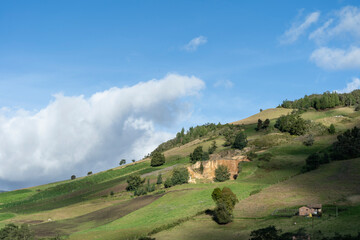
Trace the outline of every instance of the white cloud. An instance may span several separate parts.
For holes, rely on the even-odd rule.
[[[341,93],[349,93],[355,90],[360,88],[360,79],[358,78],[353,78],[353,81],[347,84],[345,88],[341,90],[336,90],[336,92]]]
[[[335,48],[320,47],[322,48],[317,49],[311,54],[310,59],[312,61],[318,66],[322,68],[332,70],[355,69],[360,69],[360,48],[356,47],[352,47],[346,50]]]
[[[96,93],[88,98],[81,96],[65,96],[61,94],[55,95],[53,101],[49,105],[37,112],[20,111],[9,114],[9,110],[4,108],[0,112],[0,189],[43,183],[68,177],[73,174],[83,175],[88,171],[97,171],[116,166],[120,158],[139,159],[154,149],[159,143],[170,138],[172,134],[156,131],[155,126],[170,126],[180,115],[189,111],[180,99],[184,97],[197,95],[205,85],[203,81],[193,76],[189,77],[173,74],[169,74],[162,79],[139,83],[131,87],[119,88],[115,87],[105,91]]]
[[[192,39],[188,44],[184,46],[184,49],[187,51],[196,51],[199,46],[207,43],[207,38],[203,36],[199,36],[199,37]]]
[[[360,36],[360,8],[352,6],[347,6],[338,11],[334,14],[333,18],[329,19],[325,24],[310,34],[309,39],[316,41],[319,45],[333,38],[337,38],[344,39],[348,35],[359,40]],[[332,27],[329,26],[332,25]]]
[[[317,22],[319,18],[320,14],[320,12],[314,12],[310,14],[309,14],[302,23],[294,23],[291,28],[286,31],[281,37],[280,39],[280,43],[285,44],[290,44],[296,41],[301,35],[305,33],[305,32],[312,24]]]
[[[228,80],[220,80],[216,82],[215,81],[214,87],[223,87],[228,89],[233,87],[233,85],[234,85],[232,81]]]

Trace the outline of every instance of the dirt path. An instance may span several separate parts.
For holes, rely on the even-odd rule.
[[[124,216],[145,206],[151,203],[159,198],[164,195],[148,195],[146,196],[138,197],[120,204],[113,206],[108,207],[77,217],[70,219],[59,221],[50,222],[38,224],[31,227],[37,237],[49,237],[56,236],[56,234],[64,235],[68,235],[75,232],[83,230],[100,226],[106,224]]]

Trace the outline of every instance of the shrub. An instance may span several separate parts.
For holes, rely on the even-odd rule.
[[[306,121],[297,114],[287,114],[289,115],[284,115],[278,118],[274,126],[282,132],[288,132],[292,135],[303,135],[307,131],[308,125]]]
[[[232,213],[236,203],[238,202],[238,200],[235,194],[229,188],[225,187],[221,190],[220,188],[216,188],[214,189],[212,194],[212,198],[216,204],[216,207],[214,211],[214,219],[217,223],[221,224],[225,224],[231,222],[233,217]]]
[[[155,191],[155,184],[150,184],[150,179],[147,179],[147,185],[146,183],[145,188],[146,192],[151,192]]]
[[[171,179],[172,185],[178,185],[186,183],[188,183],[189,175],[189,173],[186,167],[180,167],[182,168],[177,168],[173,170],[172,176]]]
[[[163,183],[162,178],[162,176],[160,172],[158,175],[156,184],[159,185]]]
[[[28,225],[24,224],[20,226],[20,227],[12,223],[10,223],[0,230],[0,239],[9,240],[35,240],[33,232],[29,229]]]
[[[205,161],[209,159],[209,154],[203,151],[202,146],[199,146],[194,149],[193,153],[190,154],[190,162],[194,164],[195,163],[198,161]]]
[[[257,131],[261,130],[263,125],[263,121],[260,119],[258,119],[257,126],[255,129]]]
[[[233,145],[232,143],[232,148],[235,148],[241,150],[245,147],[246,147],[247,143],[248,143],[247,138],[244,132],[240,132],[236,135]]]
[[[332,148],[333,154],[333,158],[338,160],[343,159],[348,159],[353,158],[360,157],[360,129],[356,127],[353,128],[353,129],[345,131],[343,134],[337,136],[338,141],[333,144]]]
[[[334,124],[331,124],[328,130],[330,134],[335,134],[336,130]]]
[[[250,196],[252,196],[253,195],[261,192],[261,189],[258,189],[254,190],[250,192]]]
[[[223,182],[230,179],[230,174],[228,170],[227,166],[223,165],[219,165],[217,169],[215,171],[215,176],[214,181],[219,182]]]
[[[276,227],[272,226],[270,226],[268,227],[252,231],[250,235],[250,240],[279,240],[279,233],[281,233],[281,230],[277,230]]]
[[[173,186],[173,185],[172,181],[170,177],[169,177],[165,180],[164,185],[164,187],[167,188],[169,188]]]
[[[114,192],[112,190],[110,193],[110,196],[114,196]]]
[[[310,155],[309,155],[307,159],[306,160],[305,170],[308,171],[314,170],[318,168],[320,166],[320,162],[321,158],[319,154],[320,153],[314,153]]]
[[[152,167],[159,166],[163,165],[165,162],[165,158],[164,154],[160,153],[162,152],[157,151],[152,154],[151,163],[151,165]]]
[[[147,192],[144,186],[142,186],[138,188],[134,191],[134,196],[139,196],[148,194],[147,193]]]
[[[354,110],[356,111],[360,111],[360,104],[358,104],[355,108]]]
[[[121,159],[121,162],[120,160],[119,165],[123,165],[126,164],[126,159]]]
[[[138,189],[138,188],[142,186],[145,181],[145,179],[141,179],[140,175],[136,174],[132,174],[134,175],[130,175],[127,179],[128,186],[126,188],[127,191],[134,191]]]
[[[242,169],[242,162],[239,162],[238,165],[238,172],[237,170],[238,174],[241,173]]]
[[[89,171],[87,174],[88,176],[93,174],[92,171]]]
[[[208,152],[209,154],[213,154],[217,148],[216,141],[213,141],[211,146],[209,147]]]
[[[253,161],[257,158],[257,154],[253,151],[251,151],[247,153],[247,159],[251,160],[249,161]]]
[[[200,168],[201,169],[199,169],[201,174],[203,174],[204,169],[203,164],[201,161]]]
[[[312,136],[311,134],[307,136],[303,142],[304,145],[307,146],[311,146],[313,145],[315,140],[313,136],[313,134]]]
[[[71,180],[75,180],[76,178],[75,174],[74,176],[73,174],[71,177]]]

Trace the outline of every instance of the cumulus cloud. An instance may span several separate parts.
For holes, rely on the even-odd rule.
[[[207,38],[203,36],[198,36],[200,37],[197,37],[191,40],[188,44],[184,46],[184,49],[187,51],[196,51],[199,46],[207,43]]]
[[[2,108],[0,112],[0,189],[44,183],[55,180],[67,178],[72,174],[83,175],[88,171],[97,171],[116,166],[120,158],[138,159],[153,150],[158,144],[172,136],[169,132],[157,131],[156,126],[170,126],[180,115],[188,112],[189,110],[181,99],[185,97],[197,95],[205,85],[200,78],[170,74],[162,79],[139,83],[130,87],[119,88],[115,87],[105,91],[96,93],[88,98],[81,96],[65,96],[61,94],[55,95],[53,100],[47,107],[35,112],[29,112],[24,110],[13,112],[6,108]]]
[[[305,33],[305,32],[310,26],[318,21],[320,14],[320,12],[314,12],[306,16],[306,17],[304,21],[300,23],[293,23],[291,28],[286,31],[281,37],[280,39],[280,43],[285,44],[290,44],[296,41],[301,35]]]
[[[311,54],[310,59],[312,61],[318,66],[325,69],[332,70],[355,69],[360,68],[360,48],[356,47],[352,47],[346,50],[335,48],[322,47],[317,49]]]
[[[233,87],[233,85],[234,85],[232,81],[228,80],[220,80],[216,82],[215,81],[214,87],[223,87],[228,89]]]
[[[341,93],[349,93],[355,90],[360,88],[360,79],[358,78],[353,78],[353,81],[347,84],[345,88],[341,90],[336,90],[336,92]]]

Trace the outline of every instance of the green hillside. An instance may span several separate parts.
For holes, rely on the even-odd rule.
[[[19,225],[26,223],[38,238],[48,238],[58,236],[65,239],[134,239],[147,236],[158,239],[249,239],[251,231],[273,225],[285,231],[295,231],[303,227],[315,239],[320,230],[324,236],[332,236],[335,232],[354,235],[360,231],[360,158],[356,158],[323,163],[314,170],[305,172],[304,166],[309,155],[317,153],[322,156],[330,150],[338,135],[355,126],[360,126],[360,112],[351,107],[340,107],[319,111],[312,109],[300,112],[300,116],[305,122],[308,130],[304,135],[299,136],[279,131],[275,126],[276,119],[293,110],[280,108],[265,110],[258,114],[231,124],[198,126],[187,132],[181,131],[175,139],[161,145],[160,149],[167,159],[164,165],[151,168],[150,157],[137,162],[80,178],[15,191],[0,193],[0,227],[13,223]],[[202,181],[165,188],[163,184],[156,185],[156,190],[141,196],[134,196],[133,192],[126,190],[128,177],[133,174],[137,174],[153,183],[157,181],[158,173],[162,173],[163,181],[171,175],[173,170],[179,167],[191,165],[189,155],[200,145],[206,152],[215,140],[217,147],[214,153],[221,156],[231,150],[231,145],[227,144],[234,134],[242,131],[247,135],[248,143],[245,155],[251,152],[257,155],[252,161],[241,163],[241,171],[235,180],[220,182]],[[235,205],[233,222],[225,225],[220,225],[213,221],[207,210],[214,210],[215,204],[210,195],[215,187],[230,187],[240,201]],[[309,218],[291,215],[283,216],[275,214],[282,211],[295,212],[300,206],[320,202],[324,207],[324,215],[320,218]],[[266,129],[256,130],[258,118],[262,120],[270,119],[270,124]],[[330,134],[328,130],[331,124],[336,128],[336,134]],[[309,137],[315,142],[309,146],[303,144]],[[260,160],[267,154],[272,157],[267,160]]]

